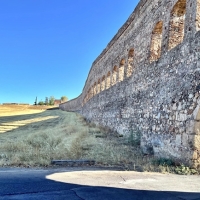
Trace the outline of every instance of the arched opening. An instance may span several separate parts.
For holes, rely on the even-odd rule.
[[[104,91],[105,89],[106,84],[105,86],[106,83],[105,80],[105,76],[103,76],[101,84],[101,91]]]
[[[96,89],[97,91],[96,81],[94,84],[94,89],[93,90],[94,96],[95,96],[97,92]]]
[[[97,94],[99,94],[101,90],[101,80],[99,78],[97,86]]]
[[[184,29],[185,23],[186,5],[186,0],[179,0],[175,5],[172,10],[171,13],[170,21],[169,34],[169,39],[168,50],[170,50],[175,47],[183,41],[184,37]]]
[[[91,97],[91,91],[90,93],[91,89],[89,89],[88,92],[88,101]]]
[[[87,96],[87,101],[89,101],[90,97],[90,92],[89,94],[90,91],[88,89]]]
[[[199,31],[200,29],[200,0],[197,0],[197,5],[196,18],[196,30]]]
[[[90,91],[90,100],[93,96],[93,88],[91,86]]]
[[[117,81],[118,67],[116,66],[114,66],[112,74],[112,86],[116,84],[117,82]]]
[[[127,73],[127,77],[130,77],[132,75],[134,66],[133,61],[134,63],[134,49],[132,49],[129,51],[128,58],[128,62]]]
[[[90,95],[92,99],[94,94],[93,91],[93,86],[92,86],[90,91]]]
[[[111,85],[111,73],[109,71],[106,78],[106,89],[109,89]]]
[[[120,63],[119,70],[119,82],[123,81],[124,79],[124,69],[125,61],[123,58]]]
[[[158,22],[154,28],[153,32],[152,33],[151,43],[150,52],[150,63],[154,61],[156,61],[160,58],[161,54],[161,50],[162,36],[163,22],[161,21],[159,22]]]
[[[87,103],[88,99],[88,97],[86,93],[85,99],[85,103]]]

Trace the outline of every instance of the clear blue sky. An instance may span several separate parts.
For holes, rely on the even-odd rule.
[[[77,97],[82,91],[87,76],[93,62],[102,51],[117,32],[119,28],[123,25],[133,11],[139,0],[70,0],[0,0],[0,103],[12,102],[33,104],[37,95],[39,101],[53,95],[56,98],[66,95],[70,99]]]

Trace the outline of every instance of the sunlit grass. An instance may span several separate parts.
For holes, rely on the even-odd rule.
[[[27,110],[25,115],[19,115],[15,108],[12,115],[3,117],[2,111],[1,113],[0,122],[0,166],[51,166],[51,160],[68,159],[91,159],[96,161],[96,165],[101,166],[120,166],[128,170],[167,172],[175,172],[176,168],[173,166],[169,166],[162,162],[162,164],[158,165],[153,164],[155,157],[144,155],[141,151],[139,146],[130,141],[131,137],[123,137],[107,129],[87,123],[83,117],[78,114],[66,112],[58,110],[45,110],[41,111],[33,110],[35,112],[31,114],[32,110]]]
[[[25,105],[8,105],[10,106],[4,105],[0,105],[0,117],[3,116],[3,117],[8,116],[23,115],[39,113],[43,112],[45,112],[43,111],[47,109],[43,109],[46,107],[36,107]]]
[[[0,121],[0,133],[4,133],[10,131],[11,131],[20,127],[23,126],[33,123],[45,121],[46,120],[58,118],[58,116],[46,116],[48,117],[43,117],[35,118],[27,120],[11,121],[13,122],[1,123]]]
[[[15,113],[8,116],[8,111],[3,118],[1,111],[0,124],[0,165],[5,166],[9,165],[36,166],[49,166],[52,159],[77,159],[84,156],[82,149],[82,145],[87,145],[88,141],[90,143],[94,138],[92,137],[90,138],[87,124],[81,116],[74,113],[69,113],[58,110],[48,110],[41,112],[34,109],[32,114],[32,110],[27,110],[24,115],[20,115],[15,107],[11,113]]]

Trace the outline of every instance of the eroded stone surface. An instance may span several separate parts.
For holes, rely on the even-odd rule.
[[[200,44],[199,19],[200,0],[155,0],[149,1],[145,0],[141,0],[135,10],[124,25],[102,53],[94,62],[91,68],[82,93],[79,97],[66,103],[60,105],[61,109],[69,111],[76,111],[80,113],[89,120],[101,125],[106,126],[122,134],[128,134],[132,131],[139,131],[141,135],[141,146],[146,153],[153,151],[156,156],[178,158],[184,162],[200,164],[199,124],[200,116],[199,112],[200,106]]]

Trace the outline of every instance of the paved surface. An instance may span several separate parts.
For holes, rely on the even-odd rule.
[[[157,200],[161,199],[166,200],[200,200],[200,176],[187,176],[169,175],[153,173],[123,172],[121,171],[105,170],[94,168],[85,169],[81,168],[56,169],[44,170],[22,169],[6,169],[0,168],[0,198],[5,200],[10,199],[20,200],[23,199],[27,200],[31,199],[36,200],[49,199],[57,200],[55,199],[76,200],[136,200],[134,199],[143,200],[141,199],[150,200]]]

